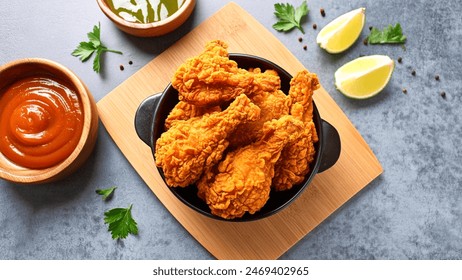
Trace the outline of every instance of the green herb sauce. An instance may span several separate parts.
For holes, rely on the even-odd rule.
[[[105,0],[110,8],[114,12],[119,16],[124,19],[131,22],[146,23],[150,23],[159,21],[165,19],[175,13],[183,4],[185,0]]]

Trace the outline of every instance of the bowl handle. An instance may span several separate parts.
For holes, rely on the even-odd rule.
[[[135,119],[134,123],[136,132],[139,138],[150,147],[151,136],[152,132],[152,126],[153,118],[156,108],[162,94],[155,94],[145,99],[139,106],[137,110],[135,115]]]
[[[337,161],[340,155],[341,149],[341,143],[339,134],[337,130],[331,124],[324,120],[322,120],[323,145],[323,149],[321,157],[321,162],[318,171],[320,173],[328,169],[334,165]]]

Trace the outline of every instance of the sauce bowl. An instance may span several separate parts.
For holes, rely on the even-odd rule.
[[[76,129],[72,142],[75,143],[75,148],[69,148],[67,153],[64,154],[62,160],[47,167],[26,167],[15,162],[0,149],[0,178],[11,182],[28,184],[52,182],[63,178],[69,175],[84,163],[92,151],[97,137],[98,123],[98,116],[95,102],[91,94],[79,78],[71,71],[62,65],[47,59],[39,58],[25,58],[8,63],[0,67],[0,99],[4,97],[13,84],[31,77],[48,77],[53,80],[59,81],[75,94],[79,101],[80,119],[77,121],[81,122],[80,129]],[[11,123],[15,122],[12,115],[4,114],[0,114],[2,124]],[[53,122],[54,114],[45,110],[44,114],[49,122]],[[62,110],[62,103],[52,103],[58,111]],[[59,134],[55,138],[61,137],[60,130],[53,127],[54,131]],[[33,153],[40,148],[27,148]],[[33,159],[40,161],[42,155],[38,155]],[[13,130],[23,129],[12,127]],[[38,115],[32,115],[31,120]],[[38,96],[44,93],[38,92]],[[68,146],[70,142],[63,144]],[[12,96],[14,99],[14,90]],[[61,118],[59,122],[63,122]]]
[[[319,139],[315,146],[316,151],[315,158],[310,166],[310,171],[305,177],[303,182],[294,186],[289,190],[277,192],[271,191],[270,196],[264,207],[254,214],[246,213],[242,218],[228,219],[224,219],[212,214],[207,204],[197,196],[197,187],[193,185],[184,188],[178,187],[168,187],[173,194],[181,201],[188,206],[198,212],[210,218],[232,222],[253,221],[267,217],[280,211],[291,203],[308,187],[316,174],[325,171],[335,164],[339,157],[341,149],[340,137],[336,129],[330,124],[321,118],[314,102],[313,104],[313,119]],[[165,120],[172,109],[178,102],[178,92],[169,84],[161,94],[156,94],[149,97],[140,104],[136,113],[134,122],[136,131],[139,137],[146,145],[150,146],[154,158],[155,154],[156,141],[164,131]],[[281,91],[288,93],[292,76],[286,71],[275,63],[260,57],[246,54],[230,54],[229,58],[237,62],[240,68],[246,69],[259,67],[263,71],[269,69],[273,69],[277,71],[281,80]],[[157,168],[165,183],[165,179],[161,168]]]
[[[185,0],[181,7],[174,13],[170,16],[162,20],[150,23],[140,23],[128,21],[124,19],[111,10],[111,8],[105,0],[97,0],[98,5],[104,14],[121,30],[129,34],[140,37],[157,37],[168,33],[174,30],[183,24],[189,17],[194,9],[197,0]]]

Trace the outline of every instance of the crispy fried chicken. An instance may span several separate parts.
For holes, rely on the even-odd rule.
[[[274,167],[280,156],[282,150],[288,142],[292,141],[299,136],[299,131],[303,128],[303,123],[295,118],[287,115],[277,120],[266,122],[262,130],[262,137],[257,142],[228,153],[225,159],[218,164],[218,166],[207,171],[198,183],[199,197],[205,198],[206,202],[209,206],[213,214],[226,219],[231,219],[241,217],[247,212],[252,214],[261,209],[265,204],[269,197],[271,187],[272,179],[274,175]]]
[[[197,117],[215,112],[220,112],[221,110],[220,106],[204,107],[200,107],[187,103],[181,100],[172,110],[165,121],[165,130],[168,130],[172,126],[173,122],[180,120],[187,120],[193,117]]]
[[[177,69],[172,80],[172,85],[179,93],[179,99],[193,105],[204,107],[219,105],[231,100],[237,96],[250,90],[254,79],[253,75],[248,75],[247,71],[240,69],[235,61],[229,59],[226,42],[215,40],[207,43],[203,52],[197,56],[189,59]]]
[[[180,120],[173,122],[169,130],[163,133],[156,143],[155,157],[156,159],[156,165],[162,168],[166,182],[169,186],[176,187],[185,187],[195,182],[202,175],[203,171],[217,163],[221,158],[223,153],[228,146],[227,138],[235,129],[240,123],[257,119],[259,117],[260,109],[252,103],[246,95],[240,95],[231,103],[227,109],[221,112],[216,112],[199,117],[194,117],[187,120]]]
[[[269,198],[271,189],[278,191],[287,190],[302,182],[308,173],[316,152],[314,144],[319,140],[313,120],[313,92],[321,86],[316,75],[305,70],[298,73],[291,81],[288,95],[281,91],[281,80],[276,71],[271,69],[263,71],[259,68],[242,69],[229,57],[227,44],[219,40],[208,42],[202,53],[188,60],[178,68],[172,80],[172,85],[179,93],[179,102],[170,113],[165,122],[166,130],[157,141],[155,154],[156,165],[162,168],[166,182],[171,187],[185,187],[195,183],[198,189],[197,195],[207,203],[212,213],[225,219],[232,219],[241,217],[247,213],[253,214],[261,209]]]
[[[290,98],[280,90],[280,79],[277,73],[273,70],[267,70],[263,72],[258,68],[250,69],[249,72],[255,75],[253,92],[250,95],[250,100],[261,109],[260,118],[254,121],[244,123],[239,125],[234,134],[231,134],[229,139],[230,143],[230,147],[235,148],[248,145],[255,141],[261,137],[262,129],[264,123],[273,119],[277,119],[285,115],[289,114],[290,104]]]
[[[301,183],[310,170],[310,163],[314,160],[315,150],[314,145],[318,140],[315,126],[312,120],[313,112],[313,107],[312,96],[314,91],[320,87],[318,79],[316,75],[311,73],[306,70],[302,70],[291,80],[289,94],[291,102],[290,114],[304,123],[303,127],[298,138],[288,144],[282,152],[280,160],[277,163],[275,169],[275,176],[273,180],[273,186],[276,191],[289,190],[294,185]]]

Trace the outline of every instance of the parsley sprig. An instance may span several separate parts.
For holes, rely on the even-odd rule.
[[[118,188],[114,186],[114,187],[109,188],[105,189],[97,189],[96,192],[97,194],[101,195],[103,200],[105,201],[111,198],[114,193],[115,189],[117,189]]]
[[[115,208],[108,211],[104,213],[105,218],[104,219],[105,223],[108,224],[108,231],[110,231],[113,239],[122,239],[127,238],[128,234],[132,234],[137,235],[138,233],[138,229],[136,221],[133,218],[131,213],[132,205],[127,208]]]
[[[273,28],[278,31],[282,31],[284,32],[289,31],[296,27],[304,34],[304,31],[301,25],[301,21],[302,17],[307,15],[309,11],[305,0],[300,6],[296,8],[292,5],[288,3],[284,4],[285,3],[278,3],[274,4],[275,11],[274,14],[279,20],[278,22],[273,25]]]
[[[132,204],[127,208],[116,208],[109,210],[104,213],[104,223],[108,225],[108,231],[110,231],[113,239],[122,239],[126,238],[130,234],[138,235],[138,229],[136,221],[133,219],[131,211],[133,206]],[[104,189],[97,189],[96,193],[102,196],[104,201],[108,200],[114,193],[116,186],[110,188]]]
[[[122,54],[122,52],[115,50],[109,49],[104,45],[102,43],[100,37],[101,31],[99,22],[98,25],[95,25],[92,32],[86,33],[89,40],[88,42],[84,41],[79,43],[78,47],[72,52],[72,55],[77,57],[83,62],[87,61],[91,57],[93,53],[95,53],[95,57],[93,61],[93,70],[97,73],[99,73],[101,69],[101,54],[104,52],[111,52],[119,54]]]
[[[395,26],[390,25],[387,27],[382,31],[374,27],[371,30],[370,34],[367,39],[369,44],[404,44],[406,40],[406,36],[403,35],[401,26],[398,22]]]

